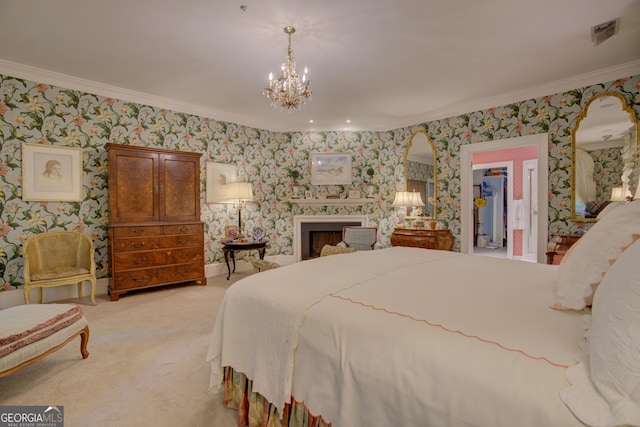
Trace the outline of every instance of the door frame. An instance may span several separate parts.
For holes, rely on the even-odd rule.
[[[473,193],[472,164],[473,153],[501,150],[529,146],[533,145],[537,147],[538,175],[538,224],[537,263],[546,263],[545,249],[548,238],[548,140],[548,133],[537,134],[465,145],[461,146],[460,160],[461,164],[461,252],[470,254],[473,247],[473,236],[471,232],[473,220],[473,212],[471,198]]]

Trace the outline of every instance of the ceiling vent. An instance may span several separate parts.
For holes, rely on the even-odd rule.
[[[595,46],[599,45],[611,37],[618,33],[619,27],[619,18],[594,26],[591,29],[591,38]]]

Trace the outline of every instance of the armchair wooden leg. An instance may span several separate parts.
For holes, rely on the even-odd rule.
[[[39,304],[42,304],[43,300],[43,287],[39,286],[41,287],[38,287],[39,293]]]
[[[78,294],[79,300],[82,300],[83,296],[82,287],[83,282],[81,281],[77,283]]]
[[[30,290],[31,288],[25,285],[24,290],[24,294],[25,302],[27,305],[30,304]]]
[[[95,297],[96,285],[96,280],[91,280],[91,300],[93,305],[96,305]]]

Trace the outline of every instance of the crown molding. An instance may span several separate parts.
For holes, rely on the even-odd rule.
[[[27,80],[58,86],[62,88],[69,89],[135,103],[199,116],[232,123],[246,125],[244,116],[236,116],[229,113],[190,103],[183,102],[168,98],[161,97],[145,93],[67,75],[39,68],[16,63],[0,59],[0,73]]]
[[[629,62],[568,78],[494,96],[451,105],[419,115],[403,118],[396,122],[396,128],[406,127],[421,123],[452,117],[463,114],[486,109],[510,104],[516,102],[564,92],[570,90],[640,74],[640,59]]]
[[[27,80],[49,84],[65,88],[155,107],[166,109],[246,126],[268,129],[267,127],[247,123],[247,117],[194,104],[161,97],[71,76],[35,67],[20,64],[0,59],[0,73]],[[503,94],[450,105],[418,115],[405,117],[396,121],[390,121],[384,129],[365,129],[368,130],[390,130],[455,116],[471,112],[499,106],[592,85],[634,75],[640,74],[640,59],[615,66],[544,84]],[[307,132],[305,128],[298,132]]]

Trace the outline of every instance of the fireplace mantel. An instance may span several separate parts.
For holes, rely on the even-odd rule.
[[[290,199],[290,202],[296,204],[300,206],[357,206],[375,202],[375,199],[369,198],[357,198],[352,199],[346,198],[344,199]]]

